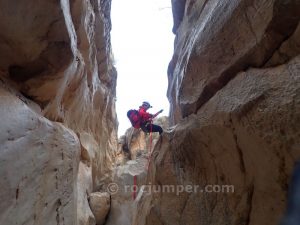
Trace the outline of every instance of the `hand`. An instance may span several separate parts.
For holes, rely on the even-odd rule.
[[[163,111],[163,109],[162,109],[157,113],[162,113]]]

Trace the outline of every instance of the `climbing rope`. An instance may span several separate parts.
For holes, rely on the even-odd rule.
[[[147,167],[146,169],[148,174],[148,171],[150,164],[152,152],[152,121],[151,119],[150,126],[151,126],[150,129],[150,135],[149,140],[150,138],[149,143],[149,153]]]
[[[150,124],[150,129],[149,146],[149,154],[146,166],[146,170],[148,174],[148,172],[151,160],[152,150],[152,122],[153,122],[151,119]],[[137,185],[137,177],[135,174],[133,178],[134,179],[133,182],[133,191],[132,196],[134,201],[136,199]]]
[[[133,176],[134,180],[133,184],[134,182],[132,197],[134,201],[136,197],[136,195],[137,189],[136,191],[137,187],[136,184],[137,186],[137,177],[135,174],[134,176],[134,178]]]

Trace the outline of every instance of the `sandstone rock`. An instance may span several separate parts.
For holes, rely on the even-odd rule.
[[[120,143],[119,150],[127,156],[128,160],[135,160],[137,155],[147,151],[147,147],[149,147],[148,141],[146,140],[150,138],[144,132],[139,129],[135,129],[131,127],[132,128],[127,129],[124,135],[120,138],[119,143]]]
[[[93,192],[95,193],[91,193],[89,197],[89,203],[92,211],[95,217],[97,225],[103,225],[105,221],[105,219],[109,211],[110,207],[110,195],[107,193]]]
[[[293,34],[297,27],[300,18],[299,1],[295,0],[288,1],[272,0],[264,1],[248,0],[227,0],[221,1],[215,0],[201,1],[189,1],[186,6],[189,10],[185,15],[177,31],[175,46],[174,56],[168,72],[169,80],[168,97],[171,104],[170,118],[173,124],[177,123],[181,118],[196,112],[203,105],[219,90],[223,87],[239,72],[251,67],[263,67],[276,51],[281,44]],[[287,55],[286,61],[292,58]]]
[[[118,156],[116,166],[113,173],[111,182],[118,187],[117,192],[112,194],[111,209],[106,225],[112,225],[117,224],[128,225],[132,225],[132,220],[136,211],[136,203],[143,192],[143,186],[146,185],[149,164],[151,159],[156,157],[155,156],[152,151],[157,142],[161,140],[160,134],[153,133],[151,138],[149,134],[146,134],[142,131],[137,129],[129,128],[119,141],[119,150],[120,154]],[[154,123],[163,127],[165,133],[167,132],[168,124],[168,117],[159,117],[154,120]],[[151,154],[150,151],[150,138],[151,140]]]
[[[88,205],[87,195],[99,187],[110,172],[117,145],[117,121],[115,107],[116,69],[112,66],[110,39],[110,1],[87,1],[79,0],[45,1],[41,0],[13,1],[0,1],[0,84],[10,91],[10,101],[1,102],[1,121],[6,124],[0,127],[0,143],[3,147],[0,152],[1,166],[1,185],[12,181],[1,191],[0,224],[95,224],[95,220]],[[7,99],[7,94],[1,91],[0,99]],[[15,176],[17,170],[23,171]],[[79,167],[79,156],[81,156],[81,162]],[[6,147],[9,143],[14,145]]]
[[[286,64],[275,68],[259,69],[252,69],[240,73],[213,97],[194,115],[188,117],[177,124],[173,132],[163,138],[162,143],[153,150],[157,153],[151,165],[148,180],[151,184],[160,186],[167,185],[196,185],[204,191],[185,191],[178,193],[170,191],[165,193],[159,192],[141,196],[133,224],[143,225],[158,224],[172,225],[181,224],[216,224],[262,224],[269,225],[278,224],[285,209],[287,185],[294,163],[300,156],[299,128],[300,112],[299,86],[300,82],[299,70],[300,55]],[[211,193],[205,190],[206,185],[234,185],[234,193]]]
[[[118,152],[122,154],[122,153],[125,154],[125,159],[130,160],[134,160],[139,156],[146,153],[149,153],[150,149],[150,144],[151,146],[151,150],[153,150],[153,148],[159,139],[159,134],[157,133],[152,133],[152,135],[150,138],[150,134],[146,134],[140,129],[135,129],[131,127],[131,128],[127,129],[124,135],[120,137],[119,141]],[[168,117],[164,116],[164,117],[155,118],[153,123],[159,125],[163,128],[164,131],[168,131],[167,130],[169,126],[169,122]]]
[[[25,2],[1,1],[0,6],[0,58],[0,64],[1,76],[13,81],[16,89],[28,98],[39,104],[45,117],[53,121],[59,121],[83,138],[89,136],[90,144],[85,144],[94,149],[101,149],[101,151],[95,151],[94,160],[92,160],[94,188],[101,179],[101,174],[105,173],[110,170],[114,153],[111,149],[117,149],[117,137],[116,133],[117,121],[115,110],[115,97],[116,73],[111,61],[110,32],[111,27],[110,20],[110,1],[85,1],[79,0],[71,1],[67,0],[55,1],[30,0]]]
[[[147,182],[159,187],[172,186],[176,188],[191,185],[199,188],[180,192],[172,191],[143,194],[139,200],[133,224],[139,225],[148,224],[190,224],[221,224],[278,224],[284,212],[288,182],[294,162],[300,157],[299,144],[300,128],[296,125],[300,122],[299,75],[299,26],[300,8],[299,1],[248,1],[244,0],[224,1],[191,1],[186,1],[184,14],[176,33],[174,54],[168,69],[168,97],[171,105],[170,118],[173,129],[154,150],[154,158],[151,164]],[[233,185],[235,193],[211,193],[206,190],[207,185]]]
[[[111,207],[109,216],[107,220],[106,225],[116,225],[114,224],[131,225],[132,223],[132,217],[135,210],[134,191],[137,196],[141,186],[145,184],[146,180],[148,164],[148,155],[144,153],[145,154],[138,155],[136,159],[127,161],[122,165],[117,166],[114,170],[111,184],[117,188],[111,190],[111,187],[104,187],[111,192]],[[134,190],[134,185],[136,185],[136,193]]]
[[[296,164],[290,184],[289,191],[287,208],[284,219],[283,220],[281,224],[282,225],[296,225],[300,223],[300,217],[299,213],[300,209],[300,162],[297,162]]]
[[[174,24],[172,30],[175,35],[176,33],[178,28],[183,18],[185,9],[186,0],[172,0],[172,6],[173,18]]]
[[[287,62],[292,58],[298,55],[300,51],[300,23],[299,23],[297,28],[291,37],[284,41],[275,53],[273,54],[271,59],[266,63],[265,67],[273,67],[278,65],[283,64]]]
[[[0,184],[1,188],[0,197],[0,224],[14,224],[18,225],[25,224],[76,224],[76,218],[73,213],[77,203],[76,183],[80,151],[79,140],[73,132],[59,123],[49,121],[29,108],[27,104],[1,86],[0,89],[0,114],[1,118],[0,123],[1,130],[0,141],[1,145],[0,152]]]
[[[92,193],[93,188],[92,181],[92,168],[84,163],[80,162],[79,167],[78,175],[77,188],[77,194],[78,198],[77,205],[77,217],[78,225],[95,225],[96,221],[94,216],[90,208],[88,200],[88,196]]]

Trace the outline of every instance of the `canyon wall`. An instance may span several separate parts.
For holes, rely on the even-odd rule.
[[[162,224],[167,225],[212,225],[236,224],[241,225],[272,225],[279,224],[285,211],[288,186],[294,164],[300,157],[300,46],[300,2],[296,0],[266,0],[262,1],[250,0],[172,0],[173,5],[174,23],[173,31],[176,35],[173,56],[168,69],[169,84],[168,89],[168,96],[171,106],[170,115],[171,131],[164,133],[161,143],[155,147],[146,183],[152,185],[155,190],[144,193],[136,200],[138,205],[133,224],[140,225]]]
[[[161,137],[157,132],[150,135],[149,133],[145,133],[140,129],[135,129],[132,127],[126,130],[124,135],[119,138],[118,152],[116,158],[116,166],[113,171],[111,187],[106,187],[106,189],[111,191],[111,206],[110,213],[107,220],[106,225],[115,225],[117,224],[128,225],[132,224],[133,217],[136,211],[136,200],[140,189],[137,187],[141,187],[146,184],[146,181],[148,170],[153,153],[153,148],[161,141]],[[166,131],[168,127],[168,117],[165,116],[154,119],[153,123],[161,126]],[[136,184],[136,191],[133,190]]]
[[[0,132],[0,201],[0,224],[95,224],[95,218],[89,206],[88,198],[91,192],[97,191],[109,176],[117,144],[117,120],[115,110],[116,71],[112,64],[112,57],[110,41],[110,1],[93,1],[71,0],[52,1],[40,0],[16,1],[0,0],[0,7]]]
[[[175,39],[174,53],[168,68],[168,96],[171,107],[169,120],[172,127],[164,130],[162,137],[154,137],[152,155],[148,151],[149,137],[137,131],[128,131],[119,144],[119,153],[117,139],[117,120],[115,110],[116,71],[113,66],[110,39],[110,1],[100,0],[38,0],[18,1],[0,0],[0,201],[0,224],[64,224],[93,225],[97,223],[149,225],[156,224],[221,225],[225,224],[254,225],[261,224],[268,225],[279,224],[286,206],[286,197],[292,170],[295,162],[300,157],[300,24],[300,2],[296,0],[172,0]],[[133,185],[135,175],[139,186],[147,184],[149,188],[137,193],[136,199],[132,202],[132,193],[124,190],[125,185]],[[109,182],[117,183],[119,190],[113,196],[103,193],[92,193],[105,190]]]

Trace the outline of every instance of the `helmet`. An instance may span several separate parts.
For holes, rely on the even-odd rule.
[[[152,107],[149,102],[144,101],[142,104],[142,108],[143,107],[147,109],[151,108]]]

